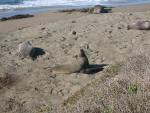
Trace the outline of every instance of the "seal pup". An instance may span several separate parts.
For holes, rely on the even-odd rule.
[[[17,54],[22,58],[29,57],[33,48],[31,43],[29,41],[25,41],[25,42],[19,44],[18,47]]]
[[[150,21],[139,21],[135,23],[133,23],[127,26],[128,31],[129,30],[131,29],[142,30],[150,30]]]
[[[89,61],[83,49],[80,49],[80,53],[77,57],[76,55],[76,62],[72,62],[71,64],[67,64],[61,65],[54,67],[51,68],[50,71],[55,74],[66,74],[77,73],[81,71],[81,70],[85,70],[84,69],[89,67]]]

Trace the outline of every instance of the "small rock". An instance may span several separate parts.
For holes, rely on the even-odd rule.
[[[112,32],[110,29],[109,33],[111,34]]]
[[[123,29],[120,27],[118,27],[118,29]]]
[[[72,23],[76,23],[75,19],[74,21],[73,19]]]
[[[42,28],[41,29],[41,30],[45,30],[47,28],[44,27]]]
[[[40,36],[38,38],[40,39],[44,37]]]
[[[22,28],[18,28],[18,30],[22,30],[24,28],[20,27]]]
[[[77,40],[78,40],[78,37],[75,37],[72,39]]]
[[[35,89],[34,87],[35,91],[38,91],[38,88],[35,87]]]
[[[54,30],[53,33],[56,33],[58,31]]]
[[[109,26],[112,28],[113,28],[113,25]]]
[[[55,77],[56,79],[56,75],[54,74],[49,77],[54,79]]]
[[[47,32],[47,36],[52,37],[52,33]]]
[[[8,40],[4,40],[4,42],[8,42]]]
[[[61,41],[65,41],[66,39],[67,38],[63,37],[62,36]]]
[[[106,38],[110,39],[112,38],[112,37],[111,35]]]
[[[66,48],[64,51],[65,54],[68,54],[68,50]]]
[[[75,35],[76,35],[76,31],[72,31],[72,34]]]
[[[132,13],[128,13],[129,16],[134,15]]]

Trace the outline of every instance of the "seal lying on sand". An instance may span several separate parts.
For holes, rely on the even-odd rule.
[[[57,66],[50,69],[52,73],[59,74],[67,74],[79,72],[85,68],[87,68],[89,66],[89,62],[87,56],[86,57],[85,53],[83,49],[80,49],[80,54],[77,56],[76,61],[78,62],[74,62],[70,64],[66,64]]]
[[[94,66],[89,64],[89,61],[83,49],[80,49],[80,53],[76,58],[76,62],[70,63],[72,64],[67,64],[61,65],[54,67],[51,68],[50,71],[55,74],[66,74],[77,73],[81,72],[79,73],[92,74],[93,74],[98,72],[102,70],[104,66],[105,65],[96,65]]]
[[[27,42],[24,42],[18,45],[18,50],[17,51],[18,55],[22,58],[29,57],[33,48],[31,43],[29,41],[25,41]]]
[[[133,23],[127,26],[128,31],[130,29],[144,30],[150,30],[150,21],[139,21],[135,23]]]
[[[41,48],[37,47],[33,47],[31,43],[29,41],[25,41],[27,42],[24,42],[18,45],[18,48],[17,53],[22,59],[28,57],[32,59],[33,60],[37,59],[37,57],[45,54],[45,51]]]

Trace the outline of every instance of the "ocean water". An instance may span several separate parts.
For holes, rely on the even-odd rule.
[[[35,7],[40,7],[57,6],[80,6],[95,5],[99,4],[106,5],[122,5],[131,4],[146,3],[150,3],[150,0],[0,0],[0,8],[1,10],[12,9],[28,8]]]
[[[146,3],[150,3],[150,0],[0,0],[0,18],[6,16],[4,17],[11,16],[17,14],[21,14],[28,13],[32,14],[33,13],[43,11],[50,9],[52,10],[55,9],[72,8],[84,7],[98,5],[118,6],[123,5],[137,4]]]

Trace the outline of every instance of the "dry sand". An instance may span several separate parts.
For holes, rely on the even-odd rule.
[[[61,20],[67,20],[73,18],[77,18],[88,14],[78,13],[73,13],[75,14],[62,13],[54,12],[48,11],[50,12],[38,13],[40,14],[35,14],[35,17],[31,18],[20,19],[18,20],[14,20],[2,22],[0,22],[0,33],[6,33],[18,30],[19,29],[20,29],[24,28],[38,25],[43,24],[53,23]]]
[[[127,30],[127,26],[128,24],[138,20],[150,20],[150,10],[145,10],[146,6],[142,6],[141,10],[134,10],[130,7],[124,12],[122,12],[118,9],[114,9],[113,13],[103,14],[92,14],[75,12],[71,13],[56,13],[48,12],[36,15],[35,17],[31,18],[17,20],[13,20],[4,22],[0,22],[0,77],[3,76],[8,75],[12,77],[10,82],[0,89],[0,113],[35,113],[41,110],[42,107],[49,106],[53,104],[60,104],[65,99],[81,88],[92,81],[101,77],[103,71],[90,75],[81,73],[65,75],[54,75],[49,72],[48,67],[54,66],[58,64],[62,64],[74,60],[73,56],[78,53],[79,49],[82,48],[85,50],[91,64],[108,64],[108,66],[117,62],[122,61],[128,56],[136,53],[145,52],[150,55],[149,47],[150,48],[150,31],[131,30]],[[34,61],[27,58],[21,59],[16,55],[17,45],[24,41],[31,41],[34,46],[43,49],[45,52],[45,54],[40,56]],[[76,35],[71,33],[76,30]],[[23,29],[16,30],[21,27]]]

